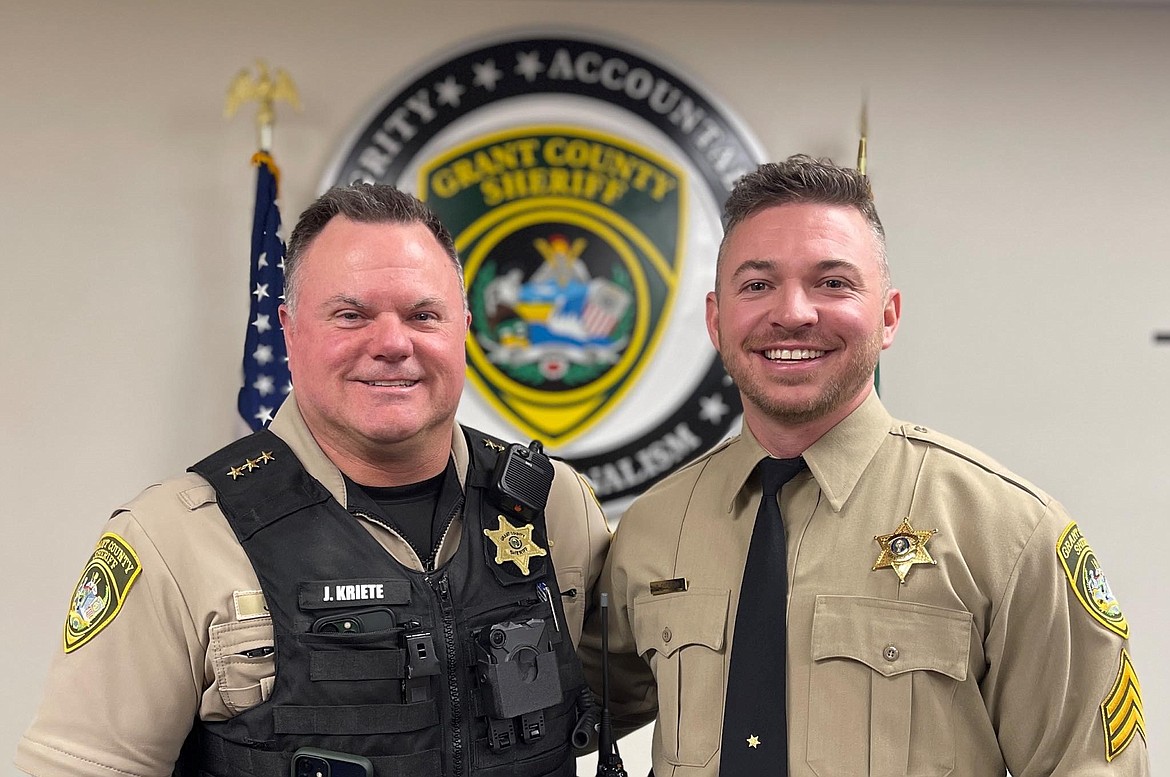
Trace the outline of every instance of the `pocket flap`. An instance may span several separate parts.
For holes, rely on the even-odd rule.
[[[275,673],[275,663],[273,629],[270,617],[265,616],[247,621],[222,623],[211,626],[209,630],[210,640],[208,651],[211,658],[219,694],[225,708],[234,716],[265,701],[271,692]]]
[[[812,636],[812,656],[814,660],[849,658],[859,661],[886,677],[910,671],[930,670],[963,682],[967,678],[971,631],[973,619],[969,612],[915,603],[866,597],[819,595],[816,599]]]
[[[724,589],[693,588],[686,591],[661,595],[645,594],[634,599],[631,615],[637,650],[641,656],[652,650],[667,657],[682,647],[696,644],[703,645],[713,650],[722,650],[725,638],[730,591]]]

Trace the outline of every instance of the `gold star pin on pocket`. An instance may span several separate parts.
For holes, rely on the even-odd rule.
[[[936,564],[925,545],[938,530],[917,531],[913,528],[907,516],[891,534],[879,535],[873,537],[881,549],[877,560],[872,568],[873,571],[886,568],[893,568],[899,578],[900,584],[904,584],[908,572],[914,564]]]

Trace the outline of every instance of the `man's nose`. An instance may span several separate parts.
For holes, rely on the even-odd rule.
[[[772,323],[790,331],[817,323],[819,315],[816,305],[809,292],[802,284],[793,283],[781,285],[774,296],[774,303],[770,311],[770,319]]]
[[[371,336],[369,345],[372,357],[398,360],[413,355],[413,344],[410,327],[395,314],[384,314],[376,317],[371,328]]]

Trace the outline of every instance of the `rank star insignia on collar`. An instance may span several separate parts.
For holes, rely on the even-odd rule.
[[[872,570],[893,568],[899,578],[900,584],[904,584],[908,572],[913,565],[927,563],[933,565],[937,564],[926,548],[926,544],[938,530],[917,531],[912,527],[907,516],[891,534],[874,536],[874,540],[878,543],[881,550]]]
[[[248,459],[242,464],[236,467],[231,467],[227,473],[234,480],[251,472],[257,469],[261,466],[275,460],[275,457],[271,451],[262,451],[261,455],[255,459]]]
[[[498,515],[499,525],[498,530],[484,529],[484,534],[496,545],[495,563],[501,565],[508,561],[514,563],[526,577],[529,573],[529,559],[533,557],[546,556],[547,552],[532,541],[533,524],[529,524],[519,527],[512,526],[503,515]]]
[[[754,749],[759,747],[761,743],[760,742],[759,737],[753,734],[746,740],[748,747]]]

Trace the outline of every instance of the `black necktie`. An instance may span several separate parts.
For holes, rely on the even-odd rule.
[[[803,458],[785,459],[764,458],[756,467],[762,483],[762,498],[757,514],[744,571],[738,605],[725,701],[720,769],[721,777],[750,777],[754,775],[788,775],[786,697],[786,647],[787,559],[785,531],[778,502],[780,488],[805,466]]]

